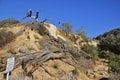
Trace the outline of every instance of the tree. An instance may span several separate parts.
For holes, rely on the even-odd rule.
[[[108,67],[109,66],[111,71],[115,73],[120,73],[120,28],[116,28],[118,29],[115,29],[105,33],[104,34],[97,37],[95,38],[100,41],[99,42],[99,43],[98,47],[100,51],[99,56],[102,58],[108,59],[109,61],[108,65],[109,63]]]
[[[72,28],[73,28],[72,24],[71,24],[67,22],[63,22],[62,25],[62,29],[67,31],[68,32],[72,32]]]
[[[100,42],[99,46],[101,50],[108,50],[113,52],[117,54],[120,54],[119,51],[120,53],[120,45],[119,47],[120,43],[120,36],[118,35],[116,36],[112,34],[111,34],[107,36],[102,38],[100,41]]]
[[[119,54],[120,56],[120,28],[116,28],[118,29],[114,29],[108,32],[104,33],[104,34],[97,37],[96,36],[97,41],[98,39],[100,43],[99,46],[100,50],[108,50],[116,54]]]

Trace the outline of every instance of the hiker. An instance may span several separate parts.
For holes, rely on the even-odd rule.
[[[36,22],[40,21],[38,19],[39,12],[36,12],[35,18]]]
[[[28,17],[32,18],[32,9],[29,9],[26,16],[22,18],[22,20]]]
[[[21,19],[24,19],[28,17],[28,18],[32,18],[36,20],[36,22],[39,22],[38,18],[39,12],[36,12],[35,16],[32,16],[32,9],[29,9],[26,16],[23,18]]]
[[[27,17],[31,17],[32,15],[32,9],[29,9],[27,13]]]

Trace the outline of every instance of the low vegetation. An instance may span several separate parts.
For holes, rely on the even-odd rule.
[[[108,63],[111,71],[114,73],[120,73],[120,55],[118,55],[112,52],[106,51],[105,52],[104,50],[100,52],[99,56],[100,58],[104,58],[109,60],[109,63]]]
[[[87,33],[84,28],[85,27],[83,27],[79,28],[76,32],[76,34],[80,36],[86,41],[90,40],[89,39],[87,35]]]
[[[21,23],[19,21],[12,18],[8,18],[10,19],[7,19],[0,21],[0,27],[9,27],[9,26],[14,24]]]
[[[15,35],[10,31],[6,31],[5,29],[1,29],[3,30],[0,30],[0,47],[6,46],[4,45],[8,43],[11,41],[15,38]]]
[[[101,35],[96,38],[97,39],[101,42],[100,43],[98,46],[100,51],[99,56],[100,58],[104,58],[109,60],[109,66],[111,69],[110,70],[114,73],[120,73],[120,28],[116,29],[115,29],[105,33],[106,34]]]
[[[109,80],[120,80],[120,74],[111,74]]]
[[[102,50],[108,50],[115,53],[116,54],[120,54],[120,28],[116,29],[115,29],[109,32],[104,33],[106,34],[101,35],[96,38],[97,39],[100,41],[99,48]]]
[[[68,32],[72,32],[72,28],[73,28],[72,24],[71,24],[67,22],[64,22],[63,21],[62,26],[61,28],[66,31]]]
[[[90,54],[93,60],[98,60],[99,59],[98,54],[98,48],[92,45],[87,44],[81,47],[83,48],[80,48],[86,52],[86,53]]]

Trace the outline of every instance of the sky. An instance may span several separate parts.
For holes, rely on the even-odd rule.
[[[118,28],[120,27],[120,0],[0,0],[0,21],[9,18],[14,18],[21,21],[22,22],[33,21],[35,20],[29,19],[21,20],[26,14],[27,10],[31,8],[33,10],[33,14],[34,16],[36,11],[37,11],[41,12],[39,14],[39,20],[41,21],[45,19],[45,18],[49,18],[50,19],[49,22],[56,25],[59,28],[61,25],[57,23],[62,22],[68,22],[73,25],[73,28],[74,34],[79,28],[84,27],[85,31],[87,32],[87,36],[91,38],[92,38],[104,33],[104,32],[109,31],[113,29]]]

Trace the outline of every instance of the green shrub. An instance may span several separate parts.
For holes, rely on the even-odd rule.
[[[111,67],[111,71],[115,72],[120,73],[120,56],[117,55],[111,52],[109,54],[109,66]]]
[[[114,61],[110,60],[109,66],[111,67],[111,71],[119,73],[120,71],[120,63],[116,61],[112,60]]]
[[[104,58],[108,59],[109,55],[109,52],[104,50],[102,50],[101,52],[100,50],[99,56],[100,58]]]
[[[68,32],[72,32],[72,28],[73,28],[72,24],[71,24],[67,22],[63,22],[62,25],[62,29]]]
[[[0,27],[7,27],[14,24],[21,23],[19,21],[11,18],[9,19],[7,19],[0,21]]]
[[[87,45],[82,46],[82,48],[81,49],[91,55],[92,59],[97,60],[98,60],[99,56],[98,58],[98,51],[97,47],[94,47],[96,46],[85,44]]]
[[[111,71],[114,72],[120,73],[120,56],[116,54],[115,54],[112,52],[106,51],[104,50],[100,52],[99,55],[100,58],[104,58],[109,60],[109,64],[108,62],[110,69],[111,67]]]
[[[108,32],[101,36],[100,34],[100,36],[95,39],[98,39],[100,41],[99,48],[102,50],[108,50],[115,53],[116,54],[120,54],[120,28],[113,30],[109,32]]]
[[[113,42],[110,43],[108,43],[108,45],[106,44],[106,46],[104,45],[104,47],[103,47],[104,49],[108,49],[113,52],[108,52],[104,50],[104,51],[101,51],[99,55],[101,58],[105,58],[109,60],[109,65],[111,67],[111,70],[112,72],[117,72],[117,73],[120,73],[120,56],[118,55],[118,52],[119,50],[118,49],[119,48],[119,45],[117,49],[117,45],[114,44],[114,45],[110,45],[113,44]],[[109,46],[108,48],[107,46]],[[115,53],[113,53],[114,51]],[[116,55],[115,53],[117,53]],[[107,42],[107,41],[106,41]],[[115,51],[114,50],[115,50]]]
[[[74,70],[72,70],[73,77],[74,76],[78,76],[79,72],[78,73],[79,70],[77,66],[76,65]]]
[[[83,27],[79,28],[76,32],[78,32],[76,34],[81,36],[85,41],[88,41],[90,39],[87,37],[87,33],[84,28],[85,27]]]
[[[103,58],[110,60],[109,61],[109,67],[111,67],[111,71],[114,72],[120,73],[120,28],[119,28],[112,30],[103,34],[103,35],[98,36],[96,39],[98,39],[100,43],[99,45],[99,49],[101,50],[99,54],[100,57]]]

